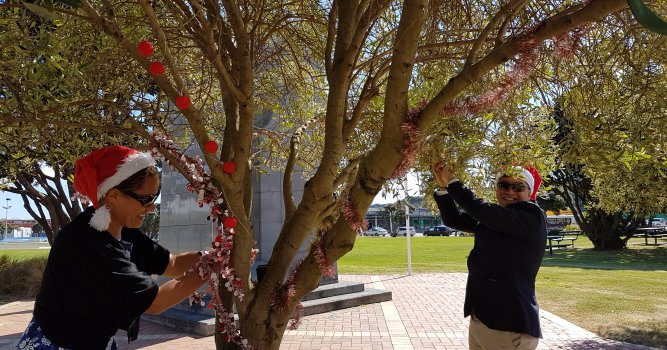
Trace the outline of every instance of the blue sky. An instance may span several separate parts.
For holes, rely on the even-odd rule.
[[[29,219],[31,218],[27,210],[24,209],[23,204],[23,200],[19,195],[4,191],[2,191],[2,197],[0,197],[1,209],[0,213],[3,221],[7,213],[8,219]],[[3,207],[7,206],[7,202],[11,207],[8,211]],[[10,200],[8,203],[6,200],[8,197]]]

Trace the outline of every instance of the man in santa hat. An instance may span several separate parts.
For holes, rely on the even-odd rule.
[[[496,204],[486,202],[479,198],[456,178],[452,168],[438,162],[433,168],[433,173],[439,187],[434,196],[445,224],[457,230],[474,233],[474,246],[468,257],[467,263],[469,272],[465,295],[464,316],[471,316],[469,331],[469,346],[470,350],[483,349],[535,349],[538,345],[541,334],[539,319],[539,310],[535,294],[535,279],[543,258],[546,244],[546,215],[535,201],[541,180],[535,168],[524,169],[517,167],[499,176],[496,182]]]
[[[113,336],[120,329],[126,329],[130,341],[137,338],[140,314],[158,314],[185,299],[198,289],[204,282],[196,272],[185,272],[202,257],[196,252],[173,255],[166,249],[153,241],[138,230],[146,214],[155,210],[155,203],[160,191],[160,179],[152,155],[121,146],[111,146],[96,150],[76,162],[74,186],[81,196],[89,199],[92,205],[59,232],[52,246],[44,273],[41,288],[35,303],[33,318],[18,344],[16,349],[118,349]],[[160,285],[152,278],[153,274],[177,278]],[[211,261],[211,268],[220,268]]]

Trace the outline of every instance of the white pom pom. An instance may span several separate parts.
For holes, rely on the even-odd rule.
[[[110,212],[108,208],[104,205],[96,209],[90,221],[90,226],[101,232],[107,230],[109,226],[111,219]]]

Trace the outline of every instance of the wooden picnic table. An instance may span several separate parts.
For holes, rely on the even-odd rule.
[[[637,237],[642,236],[645,240],[645,245],[649,245],[648,241],[649,237],[654,239],[654,245],[658,245],[657,238],[667,237],[667,228],[663,227],[644,227],[642,228],[637,228],[635,234],[634,232],[633,237]]]
[[[553,248],[565,248],[569,246],[574,246],[574,242],[582,232],[579,230],[571,230],[569,231],[561,231],[555,235],[547,235],[548,243],[547,247],[549,250],[549,254],[552,255],[553,253]]]

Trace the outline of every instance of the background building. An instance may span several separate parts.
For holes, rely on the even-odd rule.
[[[390,232],[396,232],[398,227],[405,226],[405,209],[401,201],[396,203],[380,204],[373,204],[368,210],[366,214],[366,219],[370,227],[378,226],[386,229]],[[414,197],[409,200],[410,204],[410,226],[414,227],[417,232],[422,232],[433,226],[443,225],[439,213],[435,213],[423,206],[423,197]]]
[[[0,220],[0,236],[4,239],[22,238],[39,237],[45,237],[44,231],[39,229],[34,230],[37,221],[30,219],[10,219],[6,220]],[[7,228],[7,232],[5,232],[5,228]]]

